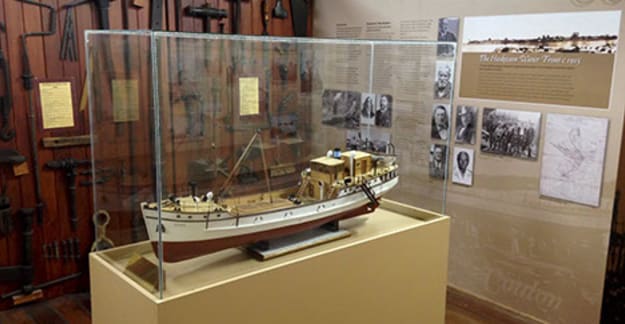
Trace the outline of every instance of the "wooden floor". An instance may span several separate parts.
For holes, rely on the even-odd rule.
[[[67,295],[45,302],[22,306],[8,311],[0,312],[0,324],[90,324],[90,301],[88,293]],[[484,323],[511,324],[525,324],[534,322],[506,312],[485,305],[484,302],[457,291],[450,289],[447,296],[446,324],[480,324]]]
[[[0,312],[0,324],[91,324],[91,314],[89,294],[83,293],[77,294],[66,295],[49,301],[36,303],[17,307],[8,311]]]

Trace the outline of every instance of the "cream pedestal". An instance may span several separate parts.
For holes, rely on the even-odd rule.
[[[149,292],[122,272],[133,254],[141,254],[155,262],[155,258],[147,241],[90,254],[92,317],[94,324],[123,323],[189,324],[194,323],[242,324],[281,323],[316,324],[345,323],[444,323],[449,231],[449,218],[444,216],[386,200],[364,223],[354,219],[349,226],[352,236],[264,262],[256,261],[237,249],[231,249],[180,263],[165,264],[166,288],[160,300],[158,292]]]

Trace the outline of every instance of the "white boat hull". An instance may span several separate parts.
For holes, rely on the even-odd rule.
[[[176,262],[223,249],[252,243],[291,234],[320,226],[326,223],[356,216],[373,211],[375,207],[360,187],[349,187],[340,192],[337,198],[283,208],[259,214],[242,216],[237,217],[225,212],[201,213],[161,212],[161,227],[158,218],[159,210],[148,208],[146,203],[142,204],[142,211],[150,239],[155,248],[159,239],[158,228],[162,228],[161,235],[164,253],[163,258],[165,262]],[[374,178],[368,184],[377,199],[398,184],[398,176],[388,179]]]

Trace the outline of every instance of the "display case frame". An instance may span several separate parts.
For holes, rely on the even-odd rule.
[[[167,297],[168,268],[175,268],[173,261],[192,262],[192,258],[204,253],[183,255],[176,249],[168,259],[163,248],[164,237],[173,231],[177,217],[200,223],[207,229],[230,219],[217,219],[227,212],[222,206],[236,207],[235,226],[246,220],[238,214],[244,203],[258,207],[268,201],[283,181],[302,186],[300,175],[316,157],[325,156],[327,151],[341,146],[378,152],[374,156],[395,153],[401,179],[388,194],[390,198],[438,212],[444,212],[446,178],[449,171],[448,147],[452,136],[451,115],[453,95],[440,96],[441,90],[452,94],[455,56],[437,57],[437,48],[444,45],[455,49],[455,44],[439,42],[315,39],[159,32],[87,31],[86,40],[94,178],[94,205],[96,210],[107,210],[116,228],[108,231],[118,246],[143,241],[150,235],[155,257],[151,258],[138,253],[140,263],[120,265],[114,258],[103,258],[138,282],[159,300]],[[200,204],[195,198],[211,201],[224,202],[216,208],[208,203],[208,213],[184,214],[173,206],[169,221],[164,214],[166,204]],[[310,195],[322,201],[329,190],[310,187]],[[365,112],[366,98],[373,98],[375,112]],[[249,154],[256,159],[246,165],[246,173],[238,169]],[[447,109],[442,123],[435,116],[440,106]],[[228,181],[236,181],[240,188],[224,190]],[[152,219],[139,216],[147,209],[155,210]],[[254,224],[264,216],[251,213]],[[438,84],[445,77],[448,83],[443,87]],[[349,152],[342,163],[349,164]],[[376,209],[367,207],[362,214]],[[363,189],[362,207],[366,203]],[[109,182],[98,184],[98,178]],[[254,143],[257,136],[264,139]]]

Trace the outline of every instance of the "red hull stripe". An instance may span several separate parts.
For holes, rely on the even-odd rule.
[[[309,222],[265,231],[230,237],[201,241],[177,242],[163,242],[163,260],[166,262],[177,262],[197,257],[221,250],[229,248],[247,245],[261,241],[268,240],[304,231],[318,227],[329,222],[346,219],[371,212],[378,206],[367,207],[367,204],[354,209]],[[153,250],[157,255],[157,242],[151,242]]]

